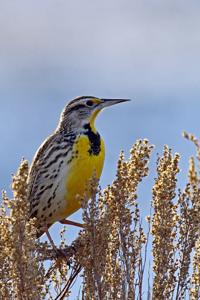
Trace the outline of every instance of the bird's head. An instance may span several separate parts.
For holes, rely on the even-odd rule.
[[[91,96],[82,96],[76,98],[68,103],[62,112],[60,121],[59,128],[72,130],[75,129],[80,129],[84,128],[84,125],[90,124],[91,127],[94,131],[94,122],[96,118],[96,117],[101,110],[105,108],[122,102],[129,101],[129,99],[109,99],[99,98]]]

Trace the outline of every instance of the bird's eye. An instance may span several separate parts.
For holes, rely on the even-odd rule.
[[[93,107],[93,103],[94,104],[92,100],[88,100],[86,103],[86,105],[91,107],[92,105]]]

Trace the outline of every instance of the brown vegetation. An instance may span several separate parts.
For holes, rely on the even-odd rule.
[[[97,188],[95,180],[91,181],[92,195],[90,202],[83,201],[83,217],[85,228],[71,245],[65,245],[65,228],[61,233],[60,252],[55,252],[48,243],[42,243],[37,240],[34,219],[30,220],[28,213],[29,209],[26,201],[28,165],[27,161],[23,160],[17,173],[13,178],[13,199],[9,199],[3,192],[0,216],[0,299],[10,300],[19,299],[27,300],[52,299],[75,299],[70,293],[77,276],[82,276],[82,284],[79,294],[76,299],[93,300],[104,300],[152,299],[156,300],[181,299],[188,297],[193,300],[200,299],[200,237],[199,230],[200,208],[200,142],[192,135],[184,135],[195,144],[197,151],[196,158],[192,157],[189,163],[188,182],[182,192],[178,189],[177,178],[180,156],[177,154],[173,155],[171,150],[165,145],[162,156],[157,159],[157,174],[152,191],[152,200],[153,214],[146,218],[149,229],[146,233],[143,227],[137,192],[138,186],[149,171],[148,165],[153,147],[145,140],[138,140],[130,151],[130,156],[127,161],[121,152],[118,163],[116,178],[113,183],[104,190]],[[152,240],[152,254],[147,251],[147,244]],[[152,261],[152,270],[148,268],[147,260]],[[147,278],[152,271],[152,279]]]

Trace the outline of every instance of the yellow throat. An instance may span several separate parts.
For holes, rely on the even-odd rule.
[[[99,179],[101,175],[103,167],[105,155],[105,151],[104,142],[96,130],[94,126],[94,122],[100,110],[98,110],[91,116],[90,123],[85,126],[87,129],[86,133],[78,135],[76,139],[72,150],[72,154],[74,157],[68,167],[66,183],[66,192],[65,196],[66,204],[66,208],[63,214],[66,217],[70,215],[80,208],[81,205],[80,202],[86,192],[86,194],[89,199],[91,193],[87,192],[87,188],[89,184],[90,179],[95,175]]]

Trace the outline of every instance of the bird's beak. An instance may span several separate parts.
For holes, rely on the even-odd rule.
[[[101,104],[102,108],[108,107],[119,103],[130,101],[130,99],[105,99],[101,98],[102,103]]]

